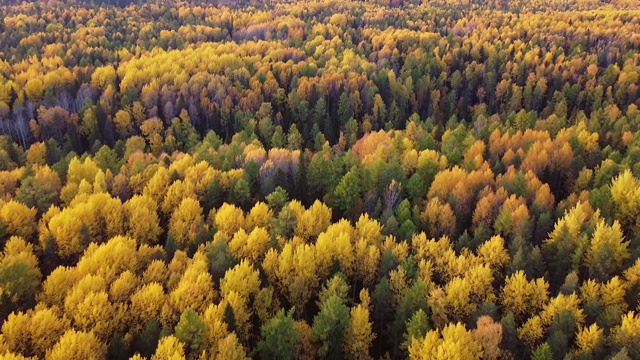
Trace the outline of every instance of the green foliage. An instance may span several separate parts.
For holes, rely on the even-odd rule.
[[[201,352],[207,348],[207,340],[206,325],[200,317],[194,310],[189,308],[184,311],[180,317],[180,320],[175,328],[175,334],[178,339],[186,345],[185,352],[189,358],[198,358]]]
[[[261,328],[261,333],[262,339],[256,347],[261,359],[281,359],[286,360],[295,359],[300,350],[300,336],[294,325],[293,314],[293,309],[286,313],[284,309],[280,309],[275,316],[266,322]]]
[[[344,349],[343,344],[345,340],[350,320],[349,310],[338,296],[333,295],[324,301],[320,307],[320,312],[314,317],[313,324],[313,336],[320,344],[318,351],[318,357],[325,359],[336,359],[344,357]]]

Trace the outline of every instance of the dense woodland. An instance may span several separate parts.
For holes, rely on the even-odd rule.
[[[640,359],[640,6],[637,1],[558,0],[310,1],[64,1],[4,2],[0,9],[0,228],[0,359],[433,359]]]

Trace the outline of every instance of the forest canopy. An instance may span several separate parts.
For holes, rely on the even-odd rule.
[[[0,359],[530,359],[639,359],[640,350],[640,4],[629,0],[538,0],[214,1],[65,1],[3,2],[0,16]]]

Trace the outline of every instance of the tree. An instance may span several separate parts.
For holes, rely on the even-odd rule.
[[[341,126],[345,125],[349,119],[353,117],[353,113],[350,105],[349,98],[346,92],[342,92],[339,98],[338,103],[338,119]]]
[[[136,195],[127,201],[124,205],[128,220],[128,235],[143,244],[152,245],[158,243],[162,230],[160,226],[160,220],[157,213],[157,203],[150,197],[146,195]]]
[[[140,354],[146,358],[150,358],[153,354],[157,347],[160,337],[161,328],[160,327],[160,323],[154,318],[150,318],[147,322],[143,329],[134,339],[133,348],[141,353]]]
[[[479,318],[477,322],[477,328],[472,331],[474,339],[483,347],[483,359],[494,360],[499,359],[502,353],[500,346],[502,339],[502,325],[493,321],[491,317],[486,315]]]
[[[50,206],[54,204],[58,198],[59,187],[56,190],[54,180],[45,182],[35,177],[28,177],[21,182],[20,186],[16,191],[15,199],[29,207],[34,208],[40,213],[46,212]],[[58,185],[60,182],[59,177],[57,181]],[[57,178],[57,174],[53,173],[56,176]]]
[[[579,351],[582,353],[600,354],[601,351],[604,344],[604,334],[603,329],[599,328],[597,324],[593,324],[590,326],[586,326],[581,329],[576,336],[576,345]]]
[[[350,321],[349,310],[338,296],[333,295],[329,298],[321,305],[319,313],[314,317],[313,326],[313,335],[315,339],[321,343],[318,353],[319,358],[335,359],[344,358],[344,342],[346,339]]]
[[[220,287],[221,295],[225,298],[231,291],[238,293],[242,298],[249,299],[252,297],[260,290],[261,282],[258,271],[246,260],[242,260],[241,262],[225,272],[225,276],[220,281]]]
[[[614,343],[620,348],[625,347],[629,354],[630,358],[637,358],[640,354],[640,316],[639,316],[632,311],[622,316],[620,327],[614,330]]]
[[[120,162],[117,154],[114,150],[105,145],[100,148],[100,150],[96,153],[94,158],[98,167],[103,171],[109,170],[113,173],[117,173],[119,169]]]
[[[44,308],[34,312],[31,318],[29,333],[31,337],[31,343],[33,347],[33,352],[36,356],[43,357],[45,356],[47,350],[53,347],[58,340],[70,326],[70,321],[63,316],[61,317],[50,308]],[[24,334],[20,336],[23,338]]]
[[[209,267],[205,256],[200,253],[196,253],[184,272],[184,273],[175,287],[169,294],[169,300],[172,307],[180,313],[189,308],[202,313],[207,307],[216,297],[213,284],[213,278],[208,272]]]
[[[200,231],[204,231],[204,221],[202,215],[203,210],[198,201],[192,197],[188,197],[183,199],[178,207],[173,212],[169,225],[169,233],[175,240],[179,246],[180,249],[184,249],[195,243]]]
[[[176,326],[175,333],[176,338],[186,345],[185,353],[188,358],[193,359],[197,358],[207,347],[206,327],[205,324],[198,314],[192,309],[188,307],[181,315],[180,320]]]
[[[241,360],[249,360],[249,359],[244,348],[240,343],[235,333],[231,333],[218,342],[218,350],[215,359]]]
[[[304,142],[304,139],[302,135],[299,131],[296,125],[297,124],[292,124],[289,130],[289,132],[287,138],[287,147],[291,150],[297,150],[301,149]]]
[[[630,256],[628,248],[628,243],[624,242],[624,236],[619,222],[615,220],[612,226],[608,226],[603,219],[596,227],[591,240],[590,246],[586,254],[585,262],[589,268],[589,273],[590,277],[599,281],[604,282],[611,278],[611,276],[621,271],[624,263]]]
[[[131,116],[127,111],[123,110],[119,110],[115,115],[113,121],[115,125],[117,131],[121,139],[126,139],[131,132],[133,128],[133,124]]]
[[[33,245],[27,243],[21,238],[13,236],[8,240],[0,257],[0,287],[2,290],[2,296],[0,304],[2,307],[2,315],[6,316],[10,310],[15,307],[24,308],[34,305],[35,300],[35,296],[40,286],[42,275],[38,266],[38,260],[34,253]]]
[[[275,316],[266,322],[261,328],[261,333],[262,339],[257,346],[257,351],[261,359],[277,359],[290,360],[298,358],[299,352],[301,351],[300,340],[300,335],[297,329],[294,325],[293,314],[293,309],[287,312],[282,309],[280,309]]]
[[[427,333],[430,329],[429,319],[426,312],[422,309],[418,309],[412,316],[407,323],[407,330],[404,336],[404,341],[402,345],[403,349],[408,349],[414,339],[420,339],[424,338]]]
[[[14,352],[26,354],[30,353],[32,346],[30,342],[30,314],[26,314],[22,312],[17,313],[13,312],[6,319],[2,325],[3,344],[6,349]]]
[[[4,226],[8,234],[18,236],[28,240],[31,239],[36,229],[35,225],[36,223],[35,218],[38,211],[34,208],[29,208],[23,204],[17,202],[13,200],[11,200],[3,206],[0,212],[0,220]]]
[[[288,194],[282,187],[278,186],[277,188],[266,197],[267,202],[269,206],[275,213],[279,213],[283,206],[289,201]]]
[[[234,204],[238,205],[243,208],[246,208],[249,204],[249,199],[250,201],[251,194],[248,183],[244,178],[239,178],[234,184],[229,194],[229,201]]]
[[[102,291],[100,292],[90,292],[75,306],[66,306],[68,311],[72,311],[72,317],[75,325],[82,330],[87,332],[91,331],[95,336],[104,341],[108,340],[117,326],[117,308],[109,301],[107,292]]]
[[[460,323],[448,324],[442,331],[434,330],[429,331],[423,339],[414,339],[409,349],[409,354],[411,359],[432,359],[436,360],[453,359],[481,359],[483,355],[482,347],[473,337],[471,332],[467,331],[464,325]]]
[[[87,332],[72,330],[68,330],[59,340],[56,344],[47,354],[46,358],[52,360],[63,360],[72,358],[83,359],[99,359],[104,358],[107,354],[107,346],[96,338],[96,336],[91,332]]]
[[[627,170],[612,180],[611,189],[611,195],[616,206],[618,214],[618,218],[629,234],[637,234],[640,230],[640,181],[632,175],[631,171]]]
[[[225,275],[226,271],[236,265],[238,261],[237,260],[230,251],[227,241],[222,240],[215,240],[212,242],[207,243],[206,248],[207,257],[209,262],[209,273],[216,279],[220,279]]]
[[[370,322],[369,305],[369,300],[370,301],[368,292],[364,288],[360,295],[361,299],[361,303],[351,309],[350,313],[351,319],[345,341],[345,351],[351,358],[360,360],[373,359],[369,354],[370,348],[375,337],[375,335],[372,331],[372,323]]]
[[[33,78],[28,81],[25,85],[25,92],[28,98],[32,100],[37,102],[41,100],[43,96],[44,92],[44,85],[41,80],[37,78]]]
[[[360,197],[361,189],[361,184],[357,168],[355,167],[348,171],[340,181],[334,191],[334,196],[336,205],[343,213],[346,217],[351,218],[357,213],[355,208],[356,202]]]
[[[553,355],[550,348],[549,344],[545,342],[537,348],[536,349],[531,355],[531,359],[534,360],[551,360],[553,359]]]
[[[545,280],[541,278],[534,280],[528,281],[523,271],[519,270],[515,273],[507,278],[500,297],[501,302],[505,309],[513,313],[519,321],[524,320],[525,317],[540,310],[544,304],[548,301],[548,285]]]
[[[158,346],[155,353],[151,358],[153,360],[186,360],[184,348],[184,344],[175,336],[167,336],[162,338],[159,342]]]

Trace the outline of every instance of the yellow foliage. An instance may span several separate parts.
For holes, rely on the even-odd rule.
[[[481,345],[475,340],[470,332],[460,323],[446,325],[442,331],[434,330],[429,331],[423,339],[413,339],[409,348],[409,359],[440,360],[478,360],[482,358],[483,354]]]
[[[541,309],[548,300],[548,290],[549,284],[542,278],[529,281],[523,271],[521,269],[507,278],[501,293],[500,300],[506,311],[512,312],[517,318],[522,319],[529,314],[534,314]]]
[[[99,340],[96,337],[92,332],[86,332],[73,330],[69,330],[63,335],[52,349],[47,352],[46,359],[49,360],[67,360],[72,358],[79,359],[100,359],[105,357],[107,352],[107,346]]]
[[[166,337],[161,338],[154,354],[151,358],[151,360],[186,360],[184,349],[184,345],[175,336],[171,335]]]
[[[30,239],[34,235],[36,228],[36,222],[35,218],[38,211],[34,208],[29,208],[25,205],[13,200],[3,205],[0,211],[0,220],[5,227],[8,234],[23,237],[21,238]]]
[[[598,348],[602,343],[604,336],[603,329],[599,328],[595,323],[588,327],[584,327],[576,336],[576,345],[579,351],[592,351]]]
[[[235,292],[245,299],[250,299],[259,291],[261,283],[259,276],[259,273],[248,261],[244,260],[231,269],[227,270],[224,277],[220,281],[220,289],[222,297],[226,297],[231,291]]]

